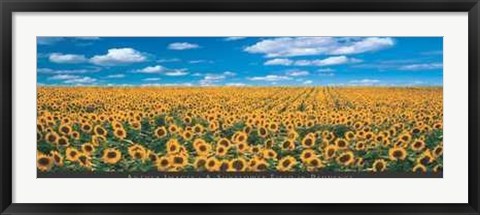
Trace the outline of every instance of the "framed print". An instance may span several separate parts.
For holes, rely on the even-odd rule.
[[[1,146],[1,214],[92,214],[143,213],[196,214],[219,213],[332,213],[479,214],[478,80],[479,60],[478,1],[327,1],[168,1],[63,1],[24,0],[18,1],[2,1]]]

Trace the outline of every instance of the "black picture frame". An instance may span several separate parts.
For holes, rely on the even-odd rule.
[[[138,1],[130,0],[1,0],[1,63],[0,84],[1,88],[0,107],[1,107],[0,120],[0,214],[185,214],[325,214],[480,214],[479,203],[479,173],[480,154],[479,145],[479,104],[480,81],[478,73],[480,69],[479,62],[480,4],[478,0],[322,0],[144,0]],[[464,204],[30,204],[12,203],[12,43],[12,16],[14,12],[90,12],[151,12],[155,11],[188,12],[196,11],[209,12],[281,12],[307,12],[317,11],[326,12],[412,12],[416,11],[455,12],[459,11],[468,12],[468,106],[468,166],[468,203]]]

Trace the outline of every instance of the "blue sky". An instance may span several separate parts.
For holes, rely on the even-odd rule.
[[[443,86],[443,37],[437,37],[37,37],[37,81],[39,85],[150,86],[169,86],[174,85],[189,86],[311,86],[327,85],[344,86],[358,85],[391,86]]]

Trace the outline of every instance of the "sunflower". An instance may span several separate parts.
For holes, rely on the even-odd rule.
[[[425,147],[425,142],[419,139],[418,139],[414,141],[411,145],[412,150],[417,152],[422,151]]]
[[[126,138],[127,136],[127,134],[125,130],[120,128],[119,129],[115,129],[114,132],[113,131],[115,137],[122,140]]]
[[[399,160],[404,160],[406,158],[407,154],[406,150],[404,148],[400,147],[394,147],[389,149],[389,156],[390,160],[396,161]]]
[[[134,130],[141,130],[141,123],[138,121],[134,121],[130,123],[132,124],[131,125]]]
[[[159,127],[154,131],[154,135],[158,138],[162,138],[166,136],[167,135],[167,131],[165,127],[161,126],[163,127]]]
[[[234,135],[235,137],[234,142],[237,143],[244,143],[246,142],[248,137],[247,133],[240,131],[236,132]]]
[[[262,154],[265,159],[275,159],[277,158],[277,154],[276,151],[275,151],[272,149],[266,149],[262,151]]]
[[[156,160],[155,166],[156,165],[158,171],[167,171],[169,169],[170,165],[170,160],[166,157],[162,157],[164,156],[160,157]]]
[[[100,143],[106,142],[106,138],[103,136],[98,135],[94,135],[91,137],[91,141],[92,145],[97,146],[99,146]]]
[[[399,138],[401,140],[406,143],[408,143],[411,139],[411,135],[407,133],[404,133],[400,135]]]
[[[287,139],[281,144],[281,148],[284,150],[290,150],[290,151],[295,149],[295,145],[293,141],[289,139]]]
[[[172,154],[177,153],[180,151],[180,145],[177,139],[171,139],[167,142],[166,146],[166,150],[168,154]]]
[[[52,153],[51,151],[51,156],[56,166],[63,166],[63,156],[57,151],[53,151]]]
[[[140,160],[144,161],[148,158],[146,149],[142,146],[137,144],[135,144],[129,147],[128,148],[128,153],[132,159]]]
[[[341,138],[337,138],[339,139],[335,140],[335,145],[336,145],[338,149],[347,149],[348,147],[348,143],[345,139]]]
[[[358,141],[355,145],[355,149],[358,151],[364,151],[366,149],[366,145],[364,141]]]
[[[413,167],[412,171],[415,172],[426,172],[427,170],[427,168],[423,165],[419,163]]]
[[[238,172],[242,172],[246,169],[247,165],[246,161],[242,158],[237,158],[230,161],[230,169],[233,171]]]
[[[173,124],[168,127],[168,131],[171,133],[175,133],[179,132],[179,128],[174,124]]]
[[[71,131],[72,133],[72,129],[69,125],[65,124],[61,124],[63,125],[60,125],[58,129],[59,133],[60,133],[64,135],[69,135],[70,133]]]
[[[154,163],[156,163],[156,162],[158,158],[157,154],[156,154],[152,151],[151,150],[147,150],[147,155],[148,159]]]
[[[198,155],[203,156],[205,156],[209,154],[211,150],[211,145],[206,143],[200,143],[202,144],[198,144],[194,146],[195,149]]]
[[[324,152],[324,158],[328,160],[329,159],[333,158],[334,157],[337,150],[337,147],[334,145],[329,145],[325,147]]]
[[[277,166],[277,170],[282,172],[287,171],[291,171],[294,166],[295,166],[297,162],[295,158],[291,156],[287,156],[285,157],[284,157],[279,161]]]
[[[206,157],[197,157],[194,162],[194,166],[195,170],[200,171],[201,171],[206,169],[207,159]]]
[[[68,138],[67,138],[63,136],[62,136],[60,137],[59,137],[57,142],[58,146],[66,147],[69,146],[70,143],[69,142]]]
[[[225,146],[219,145],[217,145],[216,150],[216,155],[219,156],[225,156],[228,150]]]
[[[70,134],[71,138],[76,139],[74,140],[79,140],[80,138],[80,133],[76,131],[72,131]]]
[[[314,146],[315,142],[315,137],[313,133],[309,133],[311,134],[306,135],[303,139],[301,143],[304,148],[310,148]]]
[[[222,138],[218,140],[217,143],[218,146],[222,146],[226,148],[230,147],[230,142],[229,140],[225,138]]]
[[[82,152],[83,152],[90,155],[95,151],[95,147],[90,143],[87,143],[83,144],[81,148],[82,148]]]
[[[354,139],[355,137],[355,133],[351,131],[346,131],[344,135],[346,140],[350,140],[349,141]]]
[[[233,171],[233,167],[231,170],[230,165],[230,164],[229,160],[221,160],[219,163],[219,171],[222,172]]]
[[[92,168],[92,164],[91,159],[88,155],[84,153],[80,153],[78,157],[78,162],[80,165],[81,166],[85,168],[90,169]]]
[[[257,131],[258,135],[263,138],[265,138],[268,134],[268,132],[267,128],[263,127],[260,127]]]
[[[193,133],[190,131],[187,130],[182,133],[182,137],[186,140],[191,140],[193,136]]]
[[[265,148],[272,148],[275,143],[274,140],[270,139],[267,139],[264,144],[265,146]]]
[[[440,145],[438,145],[433,149],[433,153],[432,153],[435,158],[436,158],[440,157],[443,153],[443,147],[440,143]]]
[[[211,157],[207,159],[206,168],[208,171],[213,172],[214,172],[219,170],[219,165],[220,167],[218,159],[214,157]]]
[[[302,162],[307,163],[312,159],[316,158],[316,156],[317,156],[315,151],[311,149],[305,149],[307,150],[303,150],[300,156],[300,160],[301,158]]]
[[[198,124],[196,124],[193,128],[193,132],[197,133],[195,134],[199,134],[203,133],[204,129],[202,125]]]
[[[45,140],[49,143],[53,144],[57,144],[59,136],[54,132],[50,132],[45,135]]]
[[[107,132],[102,126],[98,125],[94,127],[94,132],[95,134],[101,136],[105,136],[103,137],[107,136]]]
[[[80,153],[76,148],[68,147],[70,148],[67,148],[65,152],[66,158],[66,160],[73,161],[71,162],[76,162],[78,159],[78,157]]]
[[[369,131],[365,133],[364,136],[367,141],[371,141],[371,140],[375,139],[375,134],[373,132]]]
[[[417,158],[417,163],[421,164],[426,166],[427,165],[433,162],[434,158],[429,150],[428,150],[423,153],[422,154],[422,155]]]
[[[104,163],[111,164],[115,164],[119,162],[121,160],[122,154],[118,149],[117,149],[114,148],[104,149],[102,159]]]
[[[348,166],[352,164],[354,160],[354,156],[353,152],[349,151],[345,152],[344,152],[337,157],[336,159],[337,163],[342,164],[340,165]]]
[[[287,137],[288,139],[293,141],[297,139],[299,136],[299,134],[294,130],[289,130],[287,133]]]
[[[442,172],[443,170],[443,166],[441,165],[436,165],[433,169],[434,172]]]
[[[51,156],[47,156],[47,155],[41,153],[37,153],[37,168],[41,171],[46,172],[44,171],[48,171],[53,167],[54,163],[54,162]]]
[[[308,160],[307,165],[314,168],[315,169],[323,168],[324,166],[324,165],[320,159],[316,157],[315,158]]]
[[[271,123],[268,125],[268,129],[274,132],[276,132],[278,130],[279,126],[275,123]]]
[[[170,163],[173,166],[171,167],[176,167],[180,168],[185,166],[188,162],[188,158],[185,155],[181,154],[175,154],[177,155],[172,155],[169,157]]]
[[[386,161],[382,159],[378,159],[377,161],[376,159],[372,166],[372,170],[375,172],[382,172],[386,170],[387,166],[387,165]]]
[[[256,161],[253,168],[253,171],[259,172],[266,171],[268,169],[269,165],[268,163],[263,160],[258,160],[260,161]]]
[[[245,142],[240,142],[242,143],[238,143],[236,146],[236,149],[240,152],[245,152],[247,151],[249,147],[248,146]]]

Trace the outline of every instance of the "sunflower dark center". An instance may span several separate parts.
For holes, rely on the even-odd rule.
[[[54,142],[56,139],[57,138],[53,135],[49,135],[48,139],[50,142]]]
[[[402,157],[403,156],[403,152],[399,150],[397,150],[392,153],[393,157],[398,158]]]
[[[43,157],[44,158],[40,158],[38,161],[39,164],[43,166],[49,165],[50,163],[50,159]]]
[[[384,168],[384,164],[380,162],[378,162],[377,164],[376,162],[375,169],[378,170],[382,170]]]
[[[236,170],[240,170],[243,169],[244,165],[243,162],[237,160],[233,162],[232,165]]]
[[[290,160],[286,160],[281,164],[285,167],[288,167],[291,163],[291,161]]]
[[[262,163],[263,164],[259,164],[257,167],[257,169],[261,171],[266,169],[268,167],[266,165]]]
[[[345,163],[350,160],[350,155],[344,155],[340,157],[339,160],[340,162]]]
[[[108,152],[107,155],[108,158],[115,158],[117,155],[117,153],[115,152]]]
[[[180,164],[183,163],[184,159],[181,157],[175,157],[174,160],[175,165],[176,164]]]

